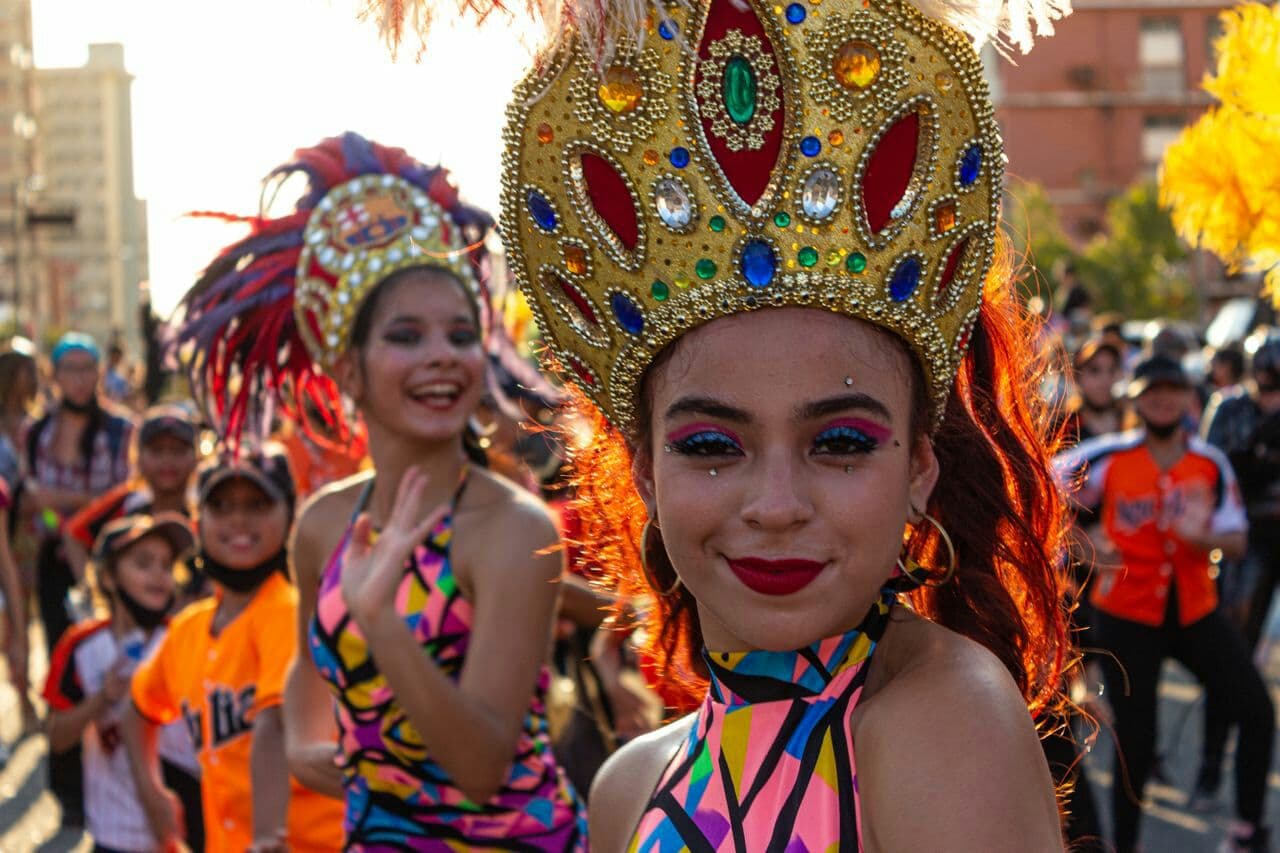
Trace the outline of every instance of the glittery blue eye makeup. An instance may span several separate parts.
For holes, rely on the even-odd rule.
[[[890,435],[889,431],[878,424],[858,419],[848,419],[831,424],[822,430],[814,439],[813,455],[850,455],[870,453],[879,447]]]
[[[706,424],[693,424],[672,432],[667,438],[666,445],[672,451],[683,455],[701,457],[724,456],[735,456],[742,455],[741,443],[737,436],[719,427]]]

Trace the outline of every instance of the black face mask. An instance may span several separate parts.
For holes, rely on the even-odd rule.
[[[151,632],[163,623],[174,603],[175,599],[172,595],[162,608],[149,608],[130,595],[122,588],[117,586],[116,595],[137,626],[146,632]]]
[[[60,404],[62,408],[74,414],[81,415],[87,415],[92,413],[99,408],[96,397],[91,398],[87,403],[79,403],[64,397]]]
[[[231,568],[213,559],[202,549],[195,561],[196,567],[203,571],[210,579],[234,592],[245,593],[253,591],[276,571],[283,573],[287,572],[287,549],[282,547],[279,551],[257,566],[245,569]]]
[[[1144,425],[1147,432],[1151,435],[1159,439],[1168,439],[1174,436],[1182,424],[1181,420],[1176,420],[1168,424],[1155,424],[1149,421],[1144,421]]]

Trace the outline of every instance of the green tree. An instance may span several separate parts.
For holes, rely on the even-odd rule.
[[[1043,187],[1033,182],[1014,179],[1007,188],[1004,206],[1005,227],[1020,267],[1020,277],[1028,283],[1029,289],[1051,304],[1056,283],[1054,277],[1066,263],[1074,260],[1076,252],[1061,223],[1057,210]]]
[[[1131,317],[1166,317],[1182,319],[1195,317],[1200,304],[1188,270],[1189,250],[1176,234],[1167,210],[1159,205],[1157,188],[1153,181],[1134,185],[1108,203],[1105,229],[1086,245],[1076,262],[1077,277],[1093,292],[1098,310],[1117,311]]]

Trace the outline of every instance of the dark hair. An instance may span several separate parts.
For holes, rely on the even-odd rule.
[[[1212,362],[1226,364],[1233,380],[1238,381],[1243,378],[1245,371],[1245,360],[1243,352],[1239,348],[1232,346],[1228,346],[1215,351],[1212,357]]]
[[[15,350],[11,350],[0,354],[0,410],[4,410],[9,405],[11,397],[23,371],[36,371],[36,362],[30,355]]]
[[[366,371],[363,350],[367,346],[372,330],[372,319],[381,298],[394,286],[414,273],[423,272],[437,273],[445,276],[463,291],[478,327],[481,323],[480,308],[474,297],[451,270],[440,266],[424,264],[405,268],[392,273],[372,288],[360,305],[352,322],[347,346],[359,354],[359,368],[362,374]],[[489,467],[488,453],[481,444],[480,435],[474,425],[468,422],[462,437],[464,451],[472,464],[485,468]]]

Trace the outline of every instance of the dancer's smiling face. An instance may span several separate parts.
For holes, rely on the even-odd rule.
[[[751,312],[711,322],[687,334],[651,369],[643,390],[648,432],[636,448],[635,479],[675,570],[696,601],[704,639],[712,650],[793,649],[857,626],[894,570],[912,508],[925,510],[939,469],[925,430],[927,422],[918,373],[905,347],[891,335],[861,321],[813,309],[787,308]]]
[[[481,331],[474,304],[453,275],[441,269],[423,267],[403,271],[386,280],[370,297],[354,324],[351,347],[338,364],[339,383],[357,402],[372,430],[378,428],[422,442],[441,442],[459,438],[483,396],[486,358],[481,341]]]

